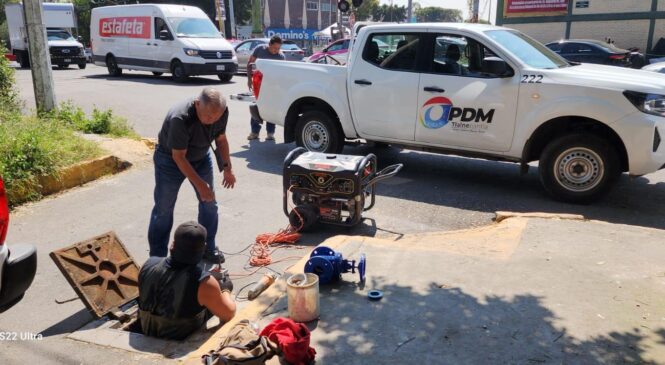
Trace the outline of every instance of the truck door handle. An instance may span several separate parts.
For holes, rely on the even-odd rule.
[[[361,79],[363,80],[355,80],[354,83],[360,85],[372,85],[372,82],[371,82],[367,80]]]
[[[441,93],[445,92],[445,90],[441,88],[430,86],[428,87],[424,87],[424,91],[429,92],[434,92]]]

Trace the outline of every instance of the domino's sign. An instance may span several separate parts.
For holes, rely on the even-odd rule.
[[[311,40],[315,39],[314,34],[318,31],[314,29],[290,28],[291,29],[283,28],[267,28],[265,32],[265,36],[269,38],[276,35],[280,37],[285,40]]]

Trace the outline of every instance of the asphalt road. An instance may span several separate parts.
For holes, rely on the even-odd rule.
[[[527,212],[535,211],[584,214],[587,218],[665,230],[665,175],[663,171],[639,178],[623,177],[609,196],[596,204],[585,206],[567,205],[550,200],[541,189],[535,167],[525,176],[520,176],[518,165],[408,151],[392,148],[376,149],[366,146],[350,146],[344,151],[351,154],[377,153],[380,166],[401,162],[406,166],[398,176],[379,185],[376,207],[365,215],[367,221],[353,229],[323,227],[316,233],[303,235],[302,246],[312,246],[335,234],[350,234],[397,237],[402,234],[467,228],[490,223],[494,212],[500,210]],[[57,305],[54,301],[72,298],[75,294],[47,255],[51,251],[111,230],[115,231],[139,264],[147,258],[147,223],[152,204],[153,172],[150,163],[18,209],[13,212],[8,237],[9,244],[24,242],[36,244],[39,251],[38,275],[23,302],[0,316],[0,331],[25,331],[44,334],[45,339],[37,343],[3,343],[0,363],[28,362],[45,363],[90,363],[105,354],[103,362],[135,362],[135,355],[75,343],[62,337],[92,319],[79,300]],[[252,242],[258,233],[275,231],[288,223],[281,210],[282,185],[281,174],[283,158],[295,145],[282,143],[281,128],[277,129],[277,142],[254,141],[249,144],[245,138],[249,131],[249,113],[246,103],[229,101],[230,117],[227,133],[230,141],[234,169],[239,182],[234,190],[223,190],[217,178],[217,194],[220,205],[220,229],[217,237],[219,246],[227,253],[240,252]],[[117,114],[127,118],[143,137],[156,137],[166,112],[173,103],[195,95],[205,86],[215,86],[226,95],[246,91],[246,78],[237,75],[230,84],[222,84],[214,77],[192,78],[188,84],[176,84],[166,77],[155,77],[148,73],[128,72],[121,78],[110,78],[104,68],[89,65],[87,69],[53,70],[58,101],[70,100],[86,110],[111,108]],[[197,203],[191,188],[184,185],[176,209],[176,223],[196,218]],[[34,105],[30,71],[17,69],[17,82],[28,109]],[[243,274],[247,257],[243,254],[227,256],[228,266],[232,272]],[[275,253],[275,259],[306,255],[308,250],[283,249]],[[236,289],[256,279],[257,275],[236,280]],[[287,260],[274,265],[277,270],[287,267],[292,261]]]

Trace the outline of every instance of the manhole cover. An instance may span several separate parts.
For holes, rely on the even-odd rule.
[[[89,310],[99,319],[111,311],[116,309],[138,297],[138,280],[139,268],[113,231],[94,238],[51,252],[50,256]]]

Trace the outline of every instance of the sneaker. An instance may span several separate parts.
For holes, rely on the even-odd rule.
[[[268,133],[265,139],[267,141],[274,141],[275,139],[274,133]]]
[[[247,138],[247,140],[255,140],[259,138],[259,137],[258,133],[250,133]]]
[[[203,259],[211,263],[216,264],[221,264],[225,262],[225,258],[223,253],[217,248],[213,249],[215,250],[210,251],[206,251],[206,252],[203,257]]]

